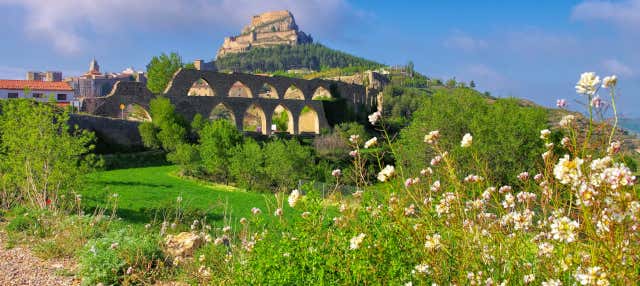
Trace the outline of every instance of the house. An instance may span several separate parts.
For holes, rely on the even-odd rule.
[[[41,102],[48,102],[52,100],[63,106],[71,104],[75,100],[73,88],[66,82],[53,82],[30,80],[0,80],[0,99],[27,98],[31,98]]]

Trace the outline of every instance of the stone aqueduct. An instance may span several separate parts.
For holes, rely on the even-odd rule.
[[[163,94],[176,106],[176,112],[191,121],[197,113],[206,118],[223,106],[238,129],[247,131],[247,117],[253,117],[257,123],[253,131],[267,135],[271,134],[273,130],[272,125],[275,113],[286,111],[288,120],[287,130],[277,130],[295,134],[319,133],[321,129],[329,126],[324,107],[324,103],[327,97],[340,98],[356,112],[360,110],[369,111],[376,103],[377,92],[358,85],[318,79],[308,80],[277,76],[265,76],[237,73],[224,73],[187,69],[177,71]],[[132,114],[142,112],[148,116],[149,103],[155,96],[143,84],[135,82],[118,82],[109,95],[103,98],[85,99],[83,109],[96,115],[117,118],[132,118]],[[201,88],[212,89],[208,93],[193,95],[193,88],[199,84]],[[119,109],[121,105],[126,106],[124,110]]]

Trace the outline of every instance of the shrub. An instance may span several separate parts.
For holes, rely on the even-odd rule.
[[[309,169],[310,162],[313,162],[310,150],[294,139],[289,140],[275,140],[266,144],[264,148],[265,159],[265,173],[277,188],[281,190],[285,189],[292,188],[296,185],[297,180],[305,178]]]
[[[264,185],[265,180],[264,179],[264,155],[261,146],[254,140],[250,138],[246,138],[244,144],[234,147],[230,161],[229,170],[235,181],[241,188],[252,189],[258,187],[264,189],[268,187]]]
[[[206,171],[215,177],[219,178],[228,184],[230,175],[229,167],[230,165],[230,159],[233,153],[233,148],[237,145],[242,143],[242,135],[230,121],[226,120],[216,120],[205,124],[200,133],[200,147],[199,147],[203,165]]]
[[[79,271],[83,278],[82,283],[86,285],[94,285],[101,283],[106,285],[140,283],[150,283],[157,274],[158,270],[164,266],[164,256],[162,252],[160,238],[156,235],[131,228],[126,228],[108,233],[103,237],[90,240],[82,250],[80,256],[80,266]]]

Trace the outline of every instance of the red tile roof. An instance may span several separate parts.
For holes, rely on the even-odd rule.
[[[0,89],[23,90],[24,88],[28,88],[33,91],[33,90],[54,91],[73,91],[72,87],[66,82],[48,82],[42,81],[20,80],[0,80]]]

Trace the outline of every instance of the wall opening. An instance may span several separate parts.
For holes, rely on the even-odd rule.
[[[252,104],[245,112],[243,119],[243,131],[260,133],[265,134],[267,133],[266,118],[265,114],[262,108],[254,104]]]
[[[302,91],[297,87],[295,85],[291,85],[287,90],[284,95],[284,99],[291,99],[300,100],[304,100],[304,95]]]
[[[294,126],[293,116],[291,112],[285,107],[279,104],[274,110],[272,115],[271,130],[275,132],[285,132],[290,134],[294,134]]]
[[[124,119],[131,121],[147,122],[151,122],[153,120],[152,119],[149,112],[141,106],[137,104],[128,104],[124,110],[122,116],[123,114]]]
[[[277,90],[272,86],[266,83],[259,89],[258,96],[259,98],[278,99],[278,97]]]
[[[187,94],[189,96],[215,96],[215,92],[214,91],[211,87],[206,80],[205,80],[201,78],[199,79],[193,83]]]
[[[312,97],[312,100],[332,100],[333,98],[331,92],[323,87],[318,87],[315,91]]]
[[[241,82],[240,81],[236,81],[231,87],[228,94],[229,97],[234,97],[253,98],[252,93],[250,89]]]
[[[229,108],[225,105],[221,103],[219,104],[213,108],[209,115],[209,120],[213,121],[216,120],[222,119],[223,120],[228,120],[235,126],[236,124],[235,117],[231,109]]]
[[[319,119],[317,113],[314,109],[309,106],[305,106],[302,110],[299,117],[299,122],[298,126],[300,134],[305,133],[311,133],[318,134],[320,133],[319,124]]]

